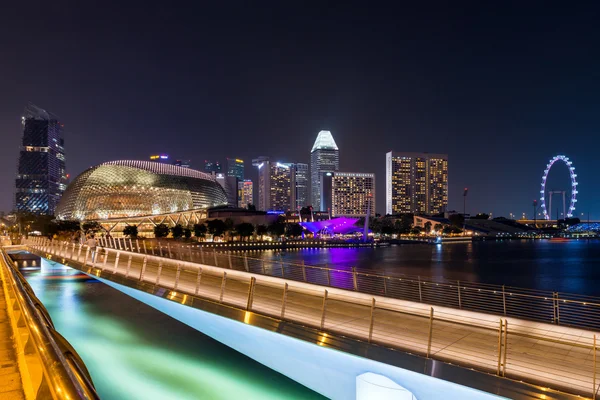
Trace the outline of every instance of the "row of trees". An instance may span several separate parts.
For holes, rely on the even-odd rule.
[[[280,219],[268,225],[254,225],[248,222],[243,222],[236,225],[233,220],[229,219],[222,220],[218,219],[214,219],[206,222],[186,227],[180,224],[170,227],[165,224],[159,224],[154,227],[154,234],[156,238],[164,238],[170,235],[175,239],[179,239],[183,238],[188,239],[193,235],[199,239],[204,239],[207,235],[224,238],[227,240],[247,240],[254,235],[259,236],[262,241],[265,235],[270,235],[274,237],[281,237],[283,236],[292,238],[301,236],[303,232],[302,226],[296,223],[289,224]],[[134,239],[138,236],[138,229],[136,225],[131,225],[124,228],[123,234]]]
[[[419,234],[423,232],[429,233],[432,230],[446,234],[457,233],[461,233],[464,220],[462,215],[454,215],[450,216],[451,225],[445,227],[441,224],[437,224],[433,225],[429,222],[426,223],[424,228],[413,226],[414,214],[404,214],[397,218],[393,218],[389,216],[377,217],[369,219],[369,228],[373,233],[382,235],[405,234]],[[365,218],[360,218],[356,225],[361,227],[364,226]]]

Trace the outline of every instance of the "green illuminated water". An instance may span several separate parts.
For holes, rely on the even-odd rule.
[[[52,266],[43,259],[41,271],[28,271],[26,276],[36,294],[47,308],[57,329],[76,349],[85,362],[101,398],[113,400],[148,399],[245,399],[318,399],[322,397],[297,383],[150,307],[97,281],[86,281],[73,278],[75,271],[60,265]]]

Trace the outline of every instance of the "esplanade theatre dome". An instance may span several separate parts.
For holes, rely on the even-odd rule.
[[[56,218],[63,220],[95,220],[159,215],[207,208],[227,204],[227,197],[222,187],[211,175],[192,169],[149,161],[120,160],[103,163],[88,169],[79,175],[67,188],[56,209]]]

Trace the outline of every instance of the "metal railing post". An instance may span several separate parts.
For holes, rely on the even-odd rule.
[[[79,247],[77,255],[77,261],[80,262],[81,258],[81,254],[83,245],[81,244],[79,244]]]
[[[370,315],[370,320],[369,331],[368,342],[371,343],[372,339],[373,330],[374,324],[374,319],[376,302],[375,298],[372,298],[371,310]]]
[[[460,281],[457,281],[457,289],[458,299],[459,309],[462,309],[461,297],[460,286]]]
[[[556,324],[559,325],[560,325],[560,305],[559,296],[558,292],[555,292],[556,296]]]
[[[280,317],[282,319],[284,319],[286,306],[287,299],[288,285],[286,282],[284,285],[283,297],[282,300],[282,305]]]
[[[177,266],[175,281],[174,286],[174,290],[178,290],[177,289],[179,282],[181,270],[181,263],[178,263]]]
[[[140,248],[139,241],[136,237],[136,251],[137,253],[141,253]]]
[[[190,262],[193,262],[193,257],[192,246],[190,243],[189,248],[189,254]]]
[[[428,341],[427,353],[427,357],[428,359],[431,353],[432,334],[434,317],[434,310],[432,306],[430,309],[429,334]]]
[[[232,269],[232,265],[231,254],[229,251],[228,255],[229,269]]]
[[[505,287],[506,286],[502,285],[502,290],[503,304],[503,308],[504,316],[506,316],[506,300],[505,291]]]
[[[155,285],[158,286],[160,281],[160,278],[162,271],[163,264],[161,259],[159,262],[156,279],[155,280]]]
[[[104,259],[103,266],[106,267],[108,259],[108,251],[105,247],[105,255]]]
[[[330,269],[328,268],[326,269],[327,279],[327,286],[331,286],[331,282]]]
[[[126,270],[126,275],[125,273],[126,278],[128,277],[130,272],[132,260],[132,255],[129,255]]]
[[[420,276],[418,276],[418,280],[419,294],[419,301],[422,302],[422,294],[421,283]]]
[[[501,370],[502,350],[502,333],[503,323],[501,318],[499,323],[498,338],[498,352],[497,371],[497,375],[500,375]]]
[[[87,247],[84,259],[84,266],[87,266],[87,262],[89,255],[90,249],[91,248]]]
[[[129,237],[129,251],[133,252],[134,250],[133,251],[133,246],[131,237]],[[137,239],[136,240],[137,242]]]
[[[248,293],[246,310],[249,311],[251,310],[253,301],[254,291],[254,290],[256,279],[255,277],[251,277],[250,282]]]
[[[198,295],[199,291],[200,284],[201,282],[202,272],[202,268],[200,267],[198,267],[197,279],[196,280],[195,295]]]
[[[139,281],[143,281],[144,275],[147,265],[147,256],[145,256],[143,260],[142,268],[140,272]]]
[[[147,249],[146,242],[144,239],[143,242],[144,254],[147,254]]]
[[[115,260],[113,271],[113,274],[115,274],[117,270],[120,256],[120,252],[117,252],[117,254]]]
[[[596,336],[594,333],[593,340],[593,382],[592,395],[592,399],[596,399]]]
[[[326,311],[326,306],[328,294],[328,290],[324,290],[324,294],[322,306],[322,313],[321,318],[320,329],[323,330],[324,328],[325,319]]]
[[[384,277],[383,279],[384,291],[384,295],[387,296],[387,282],[389,278],[388,277]]]
[[[280,265],[282,278],[285,278],[285,276],[284,263],[282,262],[280,262]]]
[[[205,264],[204,256],[203,247],[204,246],[200,245],[201,262],[203,264]]]
[[[302,260],[302,269],[303,281],[306,282],[307,282],[306,269],[304,260]]]
[[[123,250],[122,246],[121,245],[121,238],[117,238],[119,237],[115,238],[117,242],[118,248],[119,250]],[[125,243],[124,244],[124,239],[123,242],[123,247]],[[117,246],[114,247],[117,248]]]
[[[219,302],[223,302],[224,293],[226,284],[227,274],[224,270],[222,280],[220,293]]]
[[[352,268],[353,283],[354,291],[358,291],[358,285],[356,269],[357,268],[353,267]]]
[[[160,257],[163,257],[162,248],[162,246],[159,240],[157,240],[157,243],[159,250]]]
[[[217,257],[216,250],[217,249],[213,248],[213,253],[214,263],[217,268],[218,266],[218,261]]]
[[[170,243],[171,242],[167,241],[167,245],[168,253],[170,259],[173,258],[172,256]]]
[[[245,271],[248,272],[249,272],[248,260],[247,259],[247,254],[244,254],[244,263]]]
[[[507,345],[508,345],[507,339],[508,335],[508,322],[505,318],[504,323],[504,348],[503,363],[503,367],[502,376],[505,376],[507,364],[507,355],[508,349]]]

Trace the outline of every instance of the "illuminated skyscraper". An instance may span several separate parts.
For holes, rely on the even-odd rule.
[[[312,205],[314,210],[327,211],[321,203],[321,177],[324,172],[335,172],[339,170],[339,151],[330,131],[320,131],[311,150],[311,197]]]
[[[220,163],[217,161],[204,160],[204,172],[211,174],[212,173],[220,173],[222,169]]]
[[[253,182],[247,179],[241,182],[238,182],[238,199],[239,197],[238,207],[242,208],[246,208],[250,204],[254,204],[253,195]]]
[[[235,159],[227,158],[226,161],[227,175],[229,176],[233,176],[237,177],[240,181],[244,181],[244,161],[240,159]]]
[[[406,213],[425,214],[437,214],[446,211],[448,200],[448,156],[444,154],[414,153],[407,153],[387,152],[386,157],[386,214]]]
[[[62,135],[63,124],[59,121],[58,117],[30,103],[25,109],[22,119],[23,132],[17,171],[15,198],[15,210],[41,214],[53,215],[56,207],[66,187],[67,176],[65,169],[65,162],[64,141]]]
[[[353,217],[367,216],[367,210],[369,210],[370,216],[375,216],[375,174],[371,173],[355,173],[337,172],[333,174],[332,183],[332,217],[342,216]]]
[[[275,162],[271,161],[266,157],[261,157],[252,161],[253,165],[257,166],[259,175],[258,188],[258,209],[264,211],[287,211],[291,209],[291,196],[292,192],[291,188],[292,176],[291,168],[294,164]]]
[[[309,168],[308,164],[302,163],[292,164],[292,203],[291,201],[293,211],[297,211],[303,207],[307,206],[309,203]]]

